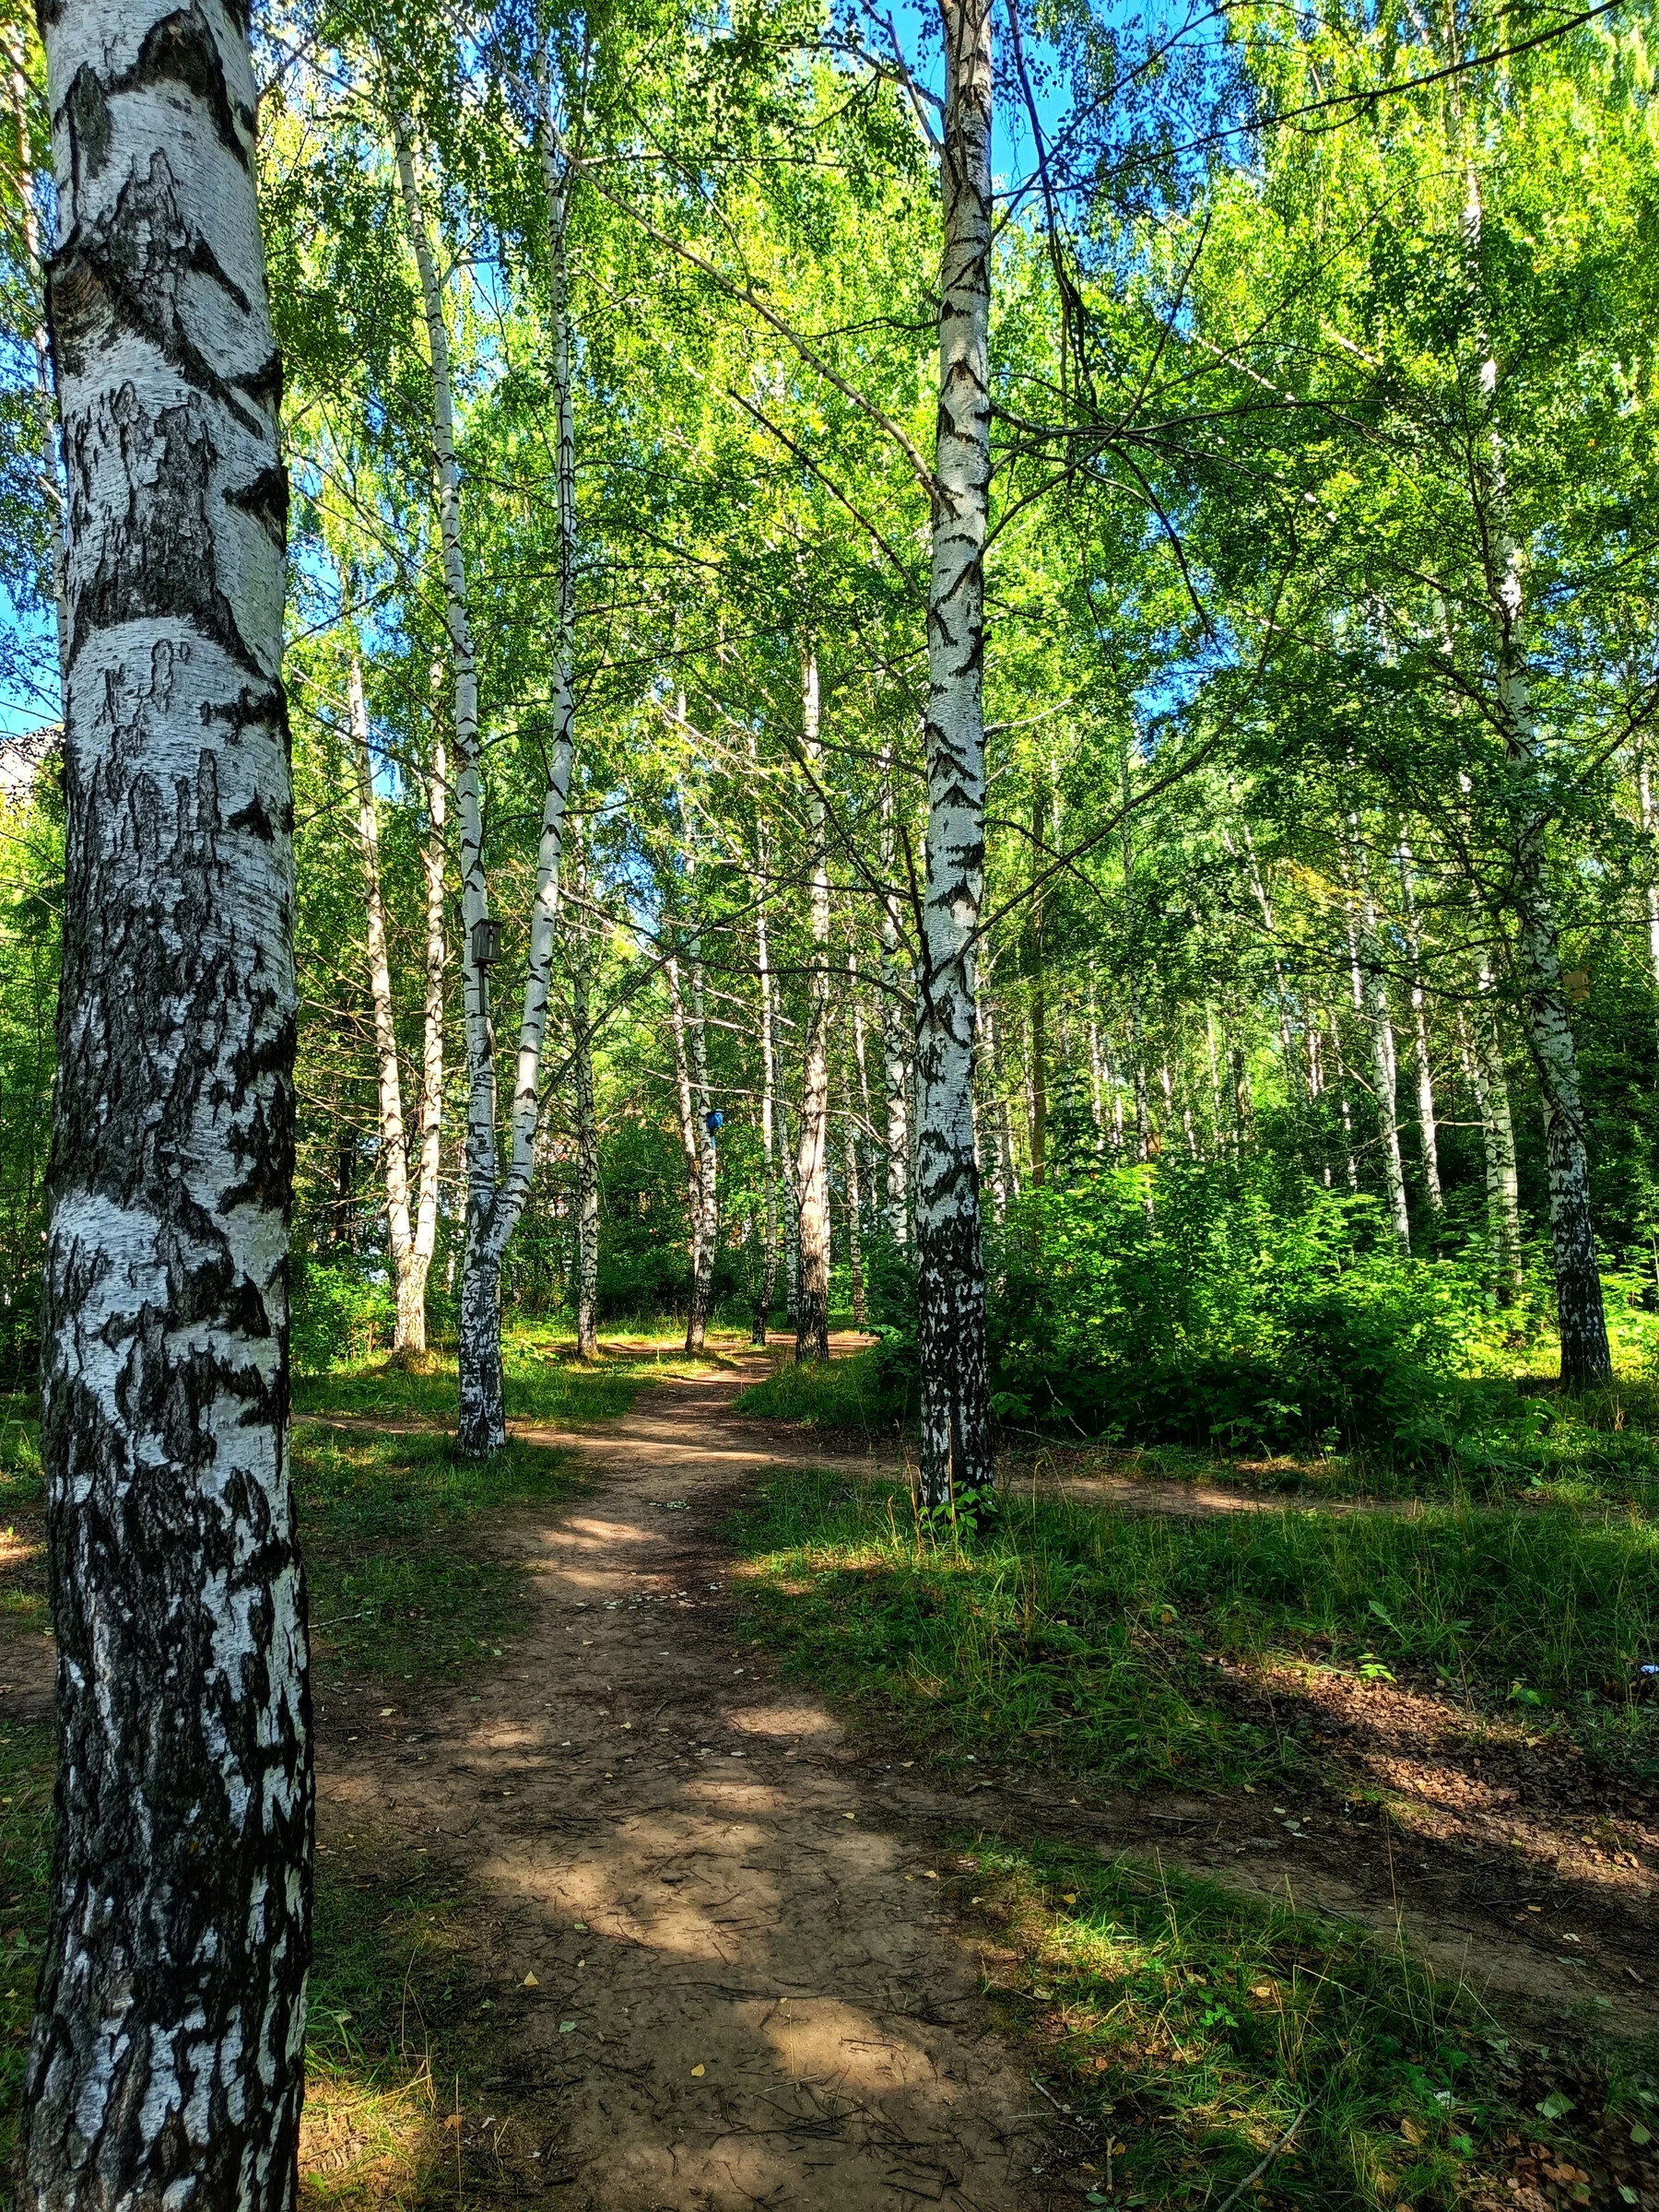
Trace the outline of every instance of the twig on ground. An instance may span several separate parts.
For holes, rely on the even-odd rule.
[[[1218,2208],[1218,2212],[1228,2212],[1268,2169],[1276,2158],[1287,2147],[1317,2099],[1312,2099],[1297,2112],[1281,2136],[1273,2144],[1253,2170],[1240,2182]]]

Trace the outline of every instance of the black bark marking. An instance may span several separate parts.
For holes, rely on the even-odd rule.
[[[226,490],[226,504],[250,513],[266,531],[279,553],[286,549],[289,488],[286,468],[279,465],[265,470],[247,487]]]
[[[66,379],[78,381],[97,346],[110,343],[120,329],[134,332],[157,348],[197,392],[217,398],[251,435],[268,444],[271,426],[215,368],[185,331],[181,315],[185,273],[204,275],[218,284],[244,315],[254,304],[221,265],[208,242],[186,225],[167,155],[157,149],[145,174],[129,176],[112,206],[94,224],[76,223],[48,268],[48,296],[54,342]],[[268,356],[255,377],[269,375]]]
[[[77,194],[82,180],[99,177],[106,164],[112,137],[112,126],[104,88],[93,68],[84,64],[74,77],[65,105],[71,147],[72,175]]]
[[[147,34],[133,70],[112,81],[111,95],[159,83],[174,82],[196,98],[210,115],[221,143],[247,168],[254,126],[253,114],[230,100],[220,50],[200,8],[194,6],[161,19]]]
[[[275,834],[274,826],[257,790],[239,811],[229,818],[229,827],[234,830],[245,830],[266,843],[273,841]]]
[[[188,623],[250,674],[263,676],[242,637],[229,599],[218,587],[212,562],[200,559],[199,547],[212,542],[207,501],[218,458],[203,406],[194,395],[184,404],[150,414],[130,383],[118,390],[104,419],[75,423],[68,441],[73,460],[71,528],[80,545],[97,543],[97,563],[77,594],[69,645],[72,665],[88,637],[105,628],[145,618],[164,617]],[[103,500],[94,520],[91,455],[108,444],[112,429],[127,459],[128,504],[124,515],[112,518]]]

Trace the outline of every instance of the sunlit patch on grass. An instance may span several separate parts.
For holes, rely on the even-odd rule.
[[[943,1722],[966,1751],[1043,1749],[1105,1780],[1257,1783],[1302,1756],[1292,1734],[1267,1726],[1228,1688],[1227,1668],[1307,1659],[1371,1680],[1412,1674],[1487,1709],[1519,1716],[1518,1684],[1538,1725],[1552,1717],[1611,1761],[1629,1763],[1653,1747],[1659,1705],[1638,1698],[1655,1631],[1649,1594],[1659,1573],[1659,1529],[1631,1517],[1425,1509],[1340,1517],[1285,1509],[1211,1521],[1179,1514],[1118,1513],[1068,1500],[1008,1498],[996,1523],[970,1547],[924,1540],[902,1490],[780,1469],[733,1522],[752,1630],[823,1686],[933,1735]]]
[[[441,2124],[430,2069],[423,2061],[414,2071],[389,2065],[364,2074],[313,2057],[309,2065],[300,2151],[300,2205],[350,2212],[353,2207],[398,2208],[419,2204],[440,2154]]]

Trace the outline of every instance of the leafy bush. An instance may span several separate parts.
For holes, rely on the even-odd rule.
[[[378,1347],[390,1346],[395,1331],[395,1306],[392,1290],[382,1273],[378,1278],[350,1262],[326,1262],[296,1254],[292,1262],[291,1357],[297,1373],[318,1373],[371,1358]]]
[[[990,1316],[1000,1412],[1017,1419],[1062,1420],[1090,1430],[1267,1450],[1295,1444],[1391,1441],[1453,1400],[1461,1350],[1478,1316],[1478,1288],[1454,1264],[1407,1259],[1398,1253],[1376,1200],[1331,1193],[1261,1168],[1250,1172],[1173,1165],[1107,1172],[1026,1194],[1004,1229]]]

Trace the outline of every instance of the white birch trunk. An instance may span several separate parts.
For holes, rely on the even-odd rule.
[[[800,1196],[794,1151],[791,1142],[788,1114],[781,1081],[776,1104],[780,1155],[785,1177],[784,1239],[786,1324],[791,1334],[795,1333],[799,1305],[800,1253]]]
[[[1402,1253],[1410,1253],[1410,1236],[1397,1114],[1397,1053],[1382,976],[1380,971],[1376,914],[1370,880],[1360,847],[1358,824],[1354,822],[1350,865],[1355,879],[1358,906],[1350,902],[1347,919],[1354,1009],[1365,1030],[1371,1050],[1386,1199],[1394,1235]]]
[[[66,863],[44,1297],[41,1431],[56,1646],[57,1777],[51,1896],[13,2179],[27,2212],[177,2206],[289,2212],[295,2201],[311,1915],[312,1790],[305,1607],[288,1460],[288,1221],[294,1140],[293,825],[281,665],[288,490],[277,435],[282,366],[273,346],[256,200],[254,82],[243,15],[212,0],[179,11],[58,0],[43,13],[58,203],[49,295],[68,486],[64,765]]]
[[[1398,849],[1406,949],[1410,971],[1410,998],[1413,1024],[1413,1049],[1419,1140],[1428,1203],[1436,1215],[1443,1209],[1443,1196],[1439,1169],[1435,1103],[1422,961],[1422,948],[1416,907],[1412,855],[1408,842],[1402,837]]]
[[[1654,841],[1655,816],[1648,744],[1644,734],[1638,738],[1636,757],[1637,786],[1640,823],[1648,843],[1648,864],[1651,872],[1654,866],[1656,854]],[[1650,972],[1656,1001],[1659,1005],[1659,882],[1651,877],[1645,891]]]
[[[1481,961],[1478,996],[1474,1018],[1475,1035],[1469,1043],[1469,1070],[1482,1136],[1487,1205],[1490,1287],[1495,1302],[1504,1308],[1518,1302],[1523,1289],[1522,1245],[1517,1169],[1512,1112],[1489,966]]]
[[[760,886],[756,905],[757,949],[761,1079],[759,1105],[762,1144],[764,1235],[761,1273],[752,1335],[756,1345],[766,1345],[776,1285],[779,1226],[777,1166],[774,1119],[776,1079],[774,1036],[774,984],[770,958],[769,922],[766,888],[770,881],[771,847],[763,818],[758,821],[757,861]],[[750,759],[755,759],[755,744],[751,734]]]
[[[829,965],[830,904],[822,750],[819,735],[819,682],[816,655],[808,650],[803,667],[803,745],[810,780],[809,810],[813,853],[809,896],[809,924],[813,962],[808,993],[808,1014],[803,1057],[803,1087],[797,1163],[799,1265],[796,1320],[796,1361],[829,1359],[829,1296],[830,1233],[828,1141],[828,1057],[830,996]]]
[[[880,904],[880,971],[885,1112],[887,1226],[894,1243],[902,1249],[909,1241],[910,1141],[905,1039],[905,1014],[900,984],[900,934],[897,901],[890,888],[885,888]],[[897,857],[889,754],[884,752],[881,768],[881,863],[884,886],[890,887],[895,879]]]
[[[691,1271],[691,1295],[688,1303],[688,1333],[690,1305],[695,1302],[697,1283],[701,1265],[702,1206],[700,1157],[697,1127],[697,1115],[681,972],[677,957],[670,957],[664,965],[669,997],[670,1030],[674,1059],[677,1114],[687,1181],[688,1225],[688,1251]]]
[[[404,1311],[405,1282],[399,1280],[399,1330],[411,1351],[425,1350],[427,1327],[426,1292],[436,1242],[441,1171],[444,1076],[444,1008],[447,955],[445,916],[446,824],[448,776],[446,747],[441,732],[434,730],[428,775],[428,822],[423,854],[425,934],[420,1147],[415,1230],[406,1283],[408,1312]]]
[[[700,936],[690,947],[692,1006],[689,1040],[693,1100],[693,1135],[696,1150],[693,1198],[696,1212],[692,1291],[686,1342],[688,1354],[701,1354],[705,1345],[718,1237],[717,1145],[714,1131],[709,1126],[712,1105],[708,1077],[704,971],[700,954]]]
[[[1525,627],[1524,549],[1510,527],[1504,454],[1495,411],[1492,418],[1490,511],[1482,540],[1495,549],[1487,574],[1491,608],[1499,636],[1497,703],[1521,824],[1513,853],[1513,900],[1517,915],[1514,952],[1520,977],[1522,1012],[1538,1076],[1544,1103],[1553,1255],[1563,1386],[1573,1390],[1611,1387],[1612,1367],[1590,1203],[1588,1154],[1573,1036],[1562,979],[1545,839],[1547,801],[1537,786],[1543,758],[1531,707]],[[1477,175],[1471,168],[1464,232],[1478,296],[1482,214]],[[1499,386],[1499,364],[1481,337],[1481,386],[1494,410]]]
[[[1012,1184],[1011,1167],[1011,1132],[1002,1070],[999,1030],[994,1008],[987,1001],[981,1009],[986,1056],[990,1070],[994,1093],[993,1112],[994,1139],[991,1153],[991,1183],[994,1216],[999,1222],[1006,1218]]]
[[[356,770],[359,836],[365,895],[367,966],[375,1042],[379,1139],[389,1243],[396,1293],[395,1350],[424,1349],[424,1300],[420,1310],[417,1346],[408,1346],[405,1321],[410,1303],[406,1284],[413,1258],[414,1238],[409,1202],[408,1159],[380,864],[379,828],[371,740],[359,656],[354,644],[347,671],[348,724]]]
[[[993,241],[991,13],[989,0],[942,0],[947,110],[940,165],[944,233],[940,288],[939,394],[928,619],[929,686],[924,740],[929,800],[915,1057],[917,1076],[916,1209],[921,1369],[921,1471],[924,1503],[934,1512],[988,1497],[994,1486],[978,1180],[972,1121],[975,976],[974,937],[982,901],[984,861],[984,555],[991,470],[988,335]]]
[[[553,738],[548,751],[504,1176],[499,1169],[494,1035],[488,970],[475,958],[477,926],[489,913],[484,859],[476,665],[467,597],[449,344],[441,285],[429,238],[407,126],[394,117],[398,171],[428,331],[447,621],[454,678],[453,713],[465,938],[465,1028],[468,1069],[466,1251],[463,1267],[459,1341],[460,1394],[459,1448],[466,1456],[487,1456],[506,1441],[500,1294],[501,1261],[533,1181],[540,1112],[539,1077],[548,1008],[566,806],[573,741],[573,441],[570,433],[570,330],[565,300],[565,198],[556,179],[548,190],[555,397],[559,429],[560,565],[552,691]]]
[[[577,1168],[577,1357],[587,1361],[597,1358],[599,1207],[598,1135],[594,1078],[591,1015],[591,982],[598,934],[584,916],[572,934],[572,1083]],[[578,836],[574,856],[583,894],[588,887],[582,843]]]

